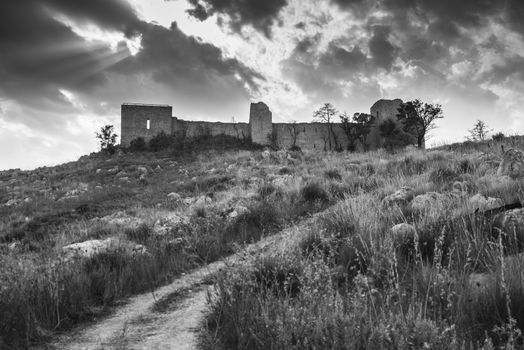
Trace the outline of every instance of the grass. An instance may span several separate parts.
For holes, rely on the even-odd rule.
[[[2,187],[2,204],[14,198],[20,202],[13,206],[0,206],[0,336],[0,347],[23,348],[47,340],[55,331],[63,331],[103,313],[125,296],[148,291],[169,282],[185,271],[209,263],[235,251],[236,246],[256,241],[311,214],[325,209],[336,201],[327,183],[311,181],[322,177],[326,160],[321,154],[304,155],[293,153],[295,160],[307,156],[308,163],[289,164],[285,156],[273,156],[266,161],[259,150],[229,151],[210,151],[205,153],[179,152],[175,155],[168,149],[160,152],[139,152],[116,155],[93,154],[63,165],[31,171],[1,172],[0,178],[10,185]],[[93,239],[103,240],[109,238],[116,239],[122,245],[90,257],[69,259],[61,251],[65,245]],[[146,254],[132,253],[128,246],[144,245]],[[173,200],[167,194],[179,193],[179,199]],[[123,176],[127,177],[127,181],[118,180]]]
[[[306,348],[361,349],[509,349],[522,347],[521,330],[524,324],[521,252],[524,248],[519,235],[499,234],[499,214],[477,215],[467,200],[478,192],[508,204],[524,200],[523,179],[499,179],[496,174],[499,156],[496,146],[466,144],[429,151],[410,149],[392,154],[381,151],[349,154],[291,153],[273,152],[267,158],[257,149],[195,153],[178,144],[162,151],[114,155],[94,154],[60,166],[27,172],[0,172],[2,204],[14,199],[17,204],[0,208],[0,347],[25,348],[100,314],[126,296],[151,290],[195,267],[209,263],[235,251],[238,247],[297,224],[297,234],[282,249],[257,255],[214,276],[215,291],[210,296],[210,312],[203,323],[199,347],[203,349],[302,349]],[[414,209],[409,205],[384,207],[381,200],[405,185],[411,187],[416,195],[431,192],[443,193],[443,202],[426,210]],[[122,245],[87,258],[66,259],[61,248],[72,243],[108,238],[114,238]],[[402,222],[414,226],[414,235],[399,240],[391,235],[391,227]],[[175,294],[157,305],[160,312],[184,295]],[[134,253],[127,247],[142,244],[146,254]],[[299,221],[319,212],[306,228]],[[512,145],[520,146],[519,139],[510,139]]]
[[[433,151],[408,150],[394,154],[376,152],[339,157],[334,168],[328,160],[322,177],[310,178],[297,196],[299,201],[319,203],[337,198],[342,199],[317,217],[308,227],[300,229],[284,251],[266,252],[215,276],[215,289],[210,298],[210,311],[202,325],[199,348],[206,349],[518,349],[524,345],[521,331],[524,327],[523,252],[518,236],[500,234],[497,228],[498,213],[474,213],[467,200],[478,191],[501,200],[506,204],[524,200],[524,179],[498,180],[496,174],[498,163],[490,161],[496,154],[479,156],[478,148],[465,145],[462,153],[442,149]],[[382,198],[403,186],[409,186],[418,194],[435,191],[443,194],[443,204],[434,207],[439,210],[411,210],[410,205],[385,208],[381,203]],[[389,229],[398,223],[408,223],[414,227],[414,235],[395,241]],[[452,193],[457,181],[463,183],[460,194]]]

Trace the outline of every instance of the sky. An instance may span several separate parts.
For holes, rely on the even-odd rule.
[[[524,0],[168,0],[20,0],[0,2],[0,169],[18,168],[29,169],[72,161],[99,148],[94,134],[104,125],[111,123],[120,134],[120,105],[125,102],[171,104],[174,115],[185,120],[229,121],[247,122],[250,102],[263,101],[271,108],[274,122],[312,121],[313,111],[329,101],[342,113],[368,112],[371,105],[380,98],[421,101],[442,104],[445,118],[438,121],[427,144],[431,146],[464,140],[476,120],[482,120],[495,132],[501,131],[508,135],[524,134],[524,23]]]

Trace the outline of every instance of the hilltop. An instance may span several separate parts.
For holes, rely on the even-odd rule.
[[[97,153],[67,164],[30,171],[13,170],[0,172],[0,310],[0,345],[17,348],[53,340],[54,334],[112,313],[122,299],[138,293],[148,292],[178,279],[187,272],[241,251],[244,245],[286,231],[286,240],[274,239],[266,249],[257,250],[205,278],[211,286],[210,308],[203,321],[199,339],[200,348],[374,348],[403,348],[428,346],[442,349],[487,343],[519,345],[519,329],[524,323],[518,304],[524,301],[524,290],[519,283],[524,259],[519,255],[524,244],[518,224],[524,222],[524,213],[518,208],[524,199],[524,183],[517,159],[498,173],[503,156],[499,142],[482,152],[465,147],[459,151],[408,149],[392,154],[380,150],[366,153],[335,153],[275,151],[254,149],[196,152],[123,152],[112,155]],[[193,296],[191,284],[184,287],[191,292],[168,294],[159,310],[166,313]],[[505,147],[523,148],[517,139]]]

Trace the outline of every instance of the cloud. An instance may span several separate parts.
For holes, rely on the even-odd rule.
[[[0,105],[0,124],[19,125],[33,133],[24,139],[32,140],[36,137],[54,142],[41,149],[48,150],[62,161],[74,154],[79,155],[93,150],[93,132],[100,123],[117,124],[120,104],[125,101],[134,101],[171,103],[178,102],[177,111],[185,111],[190,117],[197,109],[212,116],[218,104],[223,104],[226,111],[234,111],[232,104],[248,105],[250,93],[258,90],[258,83],[263,77],[234,58],[225,57],[221,49],[200,39],[187,35],[174,24],[169,28],[142,21],[125,0],[98,0],[87,2],[73,0],[51,0],[47,2],[27,0],[20,3],[0,2]],[[132,55],[124,39],[141,36],[141,46],[136,55]],[[25,149],[32,159],[18,162],[25,165],[34,160],[36,142],[27,142]],[[105,41],[106,33],[120,33],[122,41],[118,43]],[[12,153],[9,161],[2,159],[0,167],[16,166],[14,159],[20,153]],[[86,37],[82,33],[94,29],[100,34],[101,39]],[[87,136],[78,138],[77,130],[84,130]],[[2,146],[6,148],[5,137]],[[64,151],[56,152],[62,146]]]
[[[188,0],[194,7],[188,11],[189,14],[202,21],[215,14],[219,15],[220,24],[226,22],[234,31],[240,33],[244,26],[249,25],[260,31],[267,37],[271,38],[271,28],[279,19],[280,11],[288,4],[287,0],[252,0],[248,1],[240,0]]]
[[[369,50],[372,57],[373,62],[376,67],[383,68],[388,71],[390,70],[394,62],[397,50],[389,41],[388,38],[390,28],[385,26],[373,26],[373,35],[369,42]]]

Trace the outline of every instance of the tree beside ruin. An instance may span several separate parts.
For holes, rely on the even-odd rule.
[[[297,124],[296,120],[295,122],[294,120],[292,123],[288,125],[288,132],[289,132],[292,139],[292,143],[291,150],[296,150],[297,148],[297,144],[296,146],[298,135],[303,132]]]
[[[436,128],[435,124],[436,120],[444,118],[442,106],[438,104],[423,103],[420,99],[415,99],[415,100],[402,103],[398,109],[397,118],[401,123],[404,131],[413,134],[416,138],[418,148],[423,148],[425,141],[428,137],[428,133],[432,130]]]
[[[117,135],[114,131],[114,125],[106,125],[100,128],[100,132],[96,132],[96,137],[99,141],[101,151],[107,152],[111,154],[115,153],[115,148]]]
[[[319,122],[326,123],[328,130],[328,134],[325,138],[325,142],[328,146],[329,150],[338,149],[339,147],[338,142],[333,126],[335,117],[338,112],[335,108],[331,103],[325,103],[321,108],[315,111],[313,116],[314,120]],[[332,138],[334,143],[334,148],[332,142]]]
[[[341,122],[341,126],[348,140],[348,150],[353,151],[356,149],[356,144],[357,140],[366,150],[368,146],[367,138],[375,121],[375,119],[372,115],[364,113],[355,113],[351,119],[345,112],[339,116]]]

